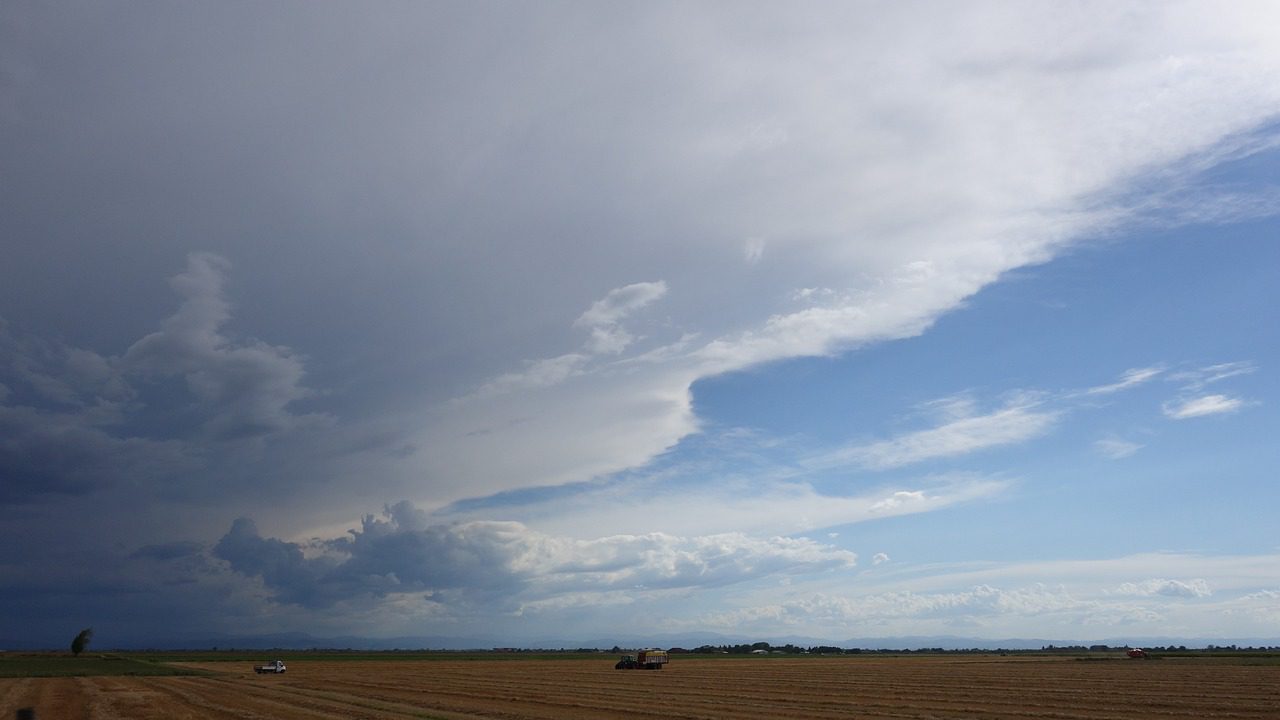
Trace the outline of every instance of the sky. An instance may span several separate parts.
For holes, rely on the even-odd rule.
[[[37,3],[0,5],[0,643],[60,648],[87,625],[102,646],[223,635],[480,637],[497,645],[710,632],[759,639],[954,635],[975,638],[1280,638],[1278,305],[1280,300],[1280,7],[1272,3],[630,3]]]

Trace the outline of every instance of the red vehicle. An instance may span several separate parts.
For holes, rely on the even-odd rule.
[[[1140,648],[1132,648],[1126,651],[1127,656],[1132,659],[1147,659],[1148,657],[1146,651]]]

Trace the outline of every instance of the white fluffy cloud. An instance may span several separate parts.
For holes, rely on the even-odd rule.
[[[636,283],[612,290],[602,299],[596,302],[575,321],[574,326],[586,328],[591,334],[586,346],[591,353],[615,355],[622,352],[635,338],[621,327],[622,320],[632,313],[662,297],[667,291],[667,286],[663,281]]]
[[[1085,394],[1094,395],[1109,394],[1129,389],[1142,384],[1160,375],[1164,370],[1160,367],[1128,369],[1117,382],[1110,384],[1093,387],[1087,390]]]
[[[1250,374],[1256,371],[1256,366],[1250,362],[1241,361],[1218,364],[1181,371],[1170,375],[1169,379],[1182,383],[1181,397],[1163,404],[1162,409],[1165,416],[1171,419],[1179,420],[1237,412],[1250,403],[1240,398],[1220,393],[1205,393],[1208,386],[1230,379]]]
[[[1170,379],[1184,383],[1186,391],[1193,392],[1199,392],[1209,385],[1228,379],[1245,375],[1252,374],[1257,368],[1253,363],[1245,361],[1223,363],[1182,371],[1171,375]]]
[[[1218,394],[1212,394],[1199,397],[1179,400],[1165,403],[1163,407],[1164,414],[1171,419],[1179,420],[1221,414],[1233,413],[1243,407],[1244,401],[1240,399]]]
[[[966,407],[962,416],[933,428],[905,434],[891,439],[847,448],[832,454],[819,462],[828,463],[846,463],[874,470],[888,469],[939,458],[953,457],[988,448],[1023,442],[1047,433],[1060,414],[1056,411],[1037,409],[1036,403],[1016,403],[985,415],[968,416]]]
[[[1058,614],[1087,615],[1097,610],[1097,603],[1074,598],[1065,588],[1040,585],[1008,589],[982,585],[959,591],[934,593],[892,592],[877,594],[859,594],[853,597],[816,594],[772,605],[759,606],[712,616],[703,619],[709,626],[721,628],[754,625],[763,621],[782,626],[810,625],[815,624],[839,627],[850,633],[885,621],[976,618],[997,617],[1042,617]]]
[[[1148,596],[1157,595],[1171,597],[1198,598],[1211,596],[1212,592],[1204,579],[1179,580],[1163,579],[1152,579],[1135,583],[1131,582],[1120,585],[1115,592],[1121,595]]]

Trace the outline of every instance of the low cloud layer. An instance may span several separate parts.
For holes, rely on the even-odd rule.
[[[843,594],[817,588],[811,592],[761,593],[755,603],[742,603],[738,609],[698,617],[692,624],[730,630],[746,627],[786,627],[791,634],[832,627],[855,638],[860,635],[930,635],[953,628],[982,637],[1029,637],[1074,640],[1126,637],[1169,637],[1199,626],[1201,633],[1221,633],[1245,617],[1262,634],[1275,592],[1251,590],[1280,580],[1266,557],[1216,557],[1170,554],[978,568],[963,565],[936,569],[926,577],[911,573],[879,577],[882,568],[868,570],[859,589]],[[1217,580],[1188,576],[1113,581],[1146,569],[1177,570],[1193,573],[1208,569],[1220,574]],[[1207,612],[1220,615],[1220,622],[1196,621]]]
[[[1212,592],[1204,579],[1194,579],[1186,581],[1163,579],[1152,579],[1138,583],[1124,583],[1115,592],[1122,595],[1149,596],[1155,595],[1193,598],[1211,596]]]
[[[383,517],[365,516],[360,530],[351,531],[349,538],[315,541],[306,545],[261,537],[252,519],[240,518],[212,551],[239,574],[260,579],[275,600],[318,609],[344,600],[412,593],[469,613],[477,604],[509,609],[520,602],[536,603],[566,595],[705,589],[749,582],[773,576],[808,574],[852,568],[857,562],[854,553],[802,539],[758,539],[735,533],[682,538],[658,532],[642,535],[614,535],[587,541],[553,537],[513,522],[476,521],[446,525],[431,525],[427,515],[405,502],[388,507]]]

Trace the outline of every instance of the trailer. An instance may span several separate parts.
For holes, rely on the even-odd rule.
[[[652,649],[646,649],[633,654],[624,655],[615,665],[615,669],[638,669],[661,670],[669,660],[668,652],[664,650]]]
[[[280,674],[286,672],[286,666],[284,662],[279,659],[273,662],[263,665],[254,666],[255,673],[262,674]]]

